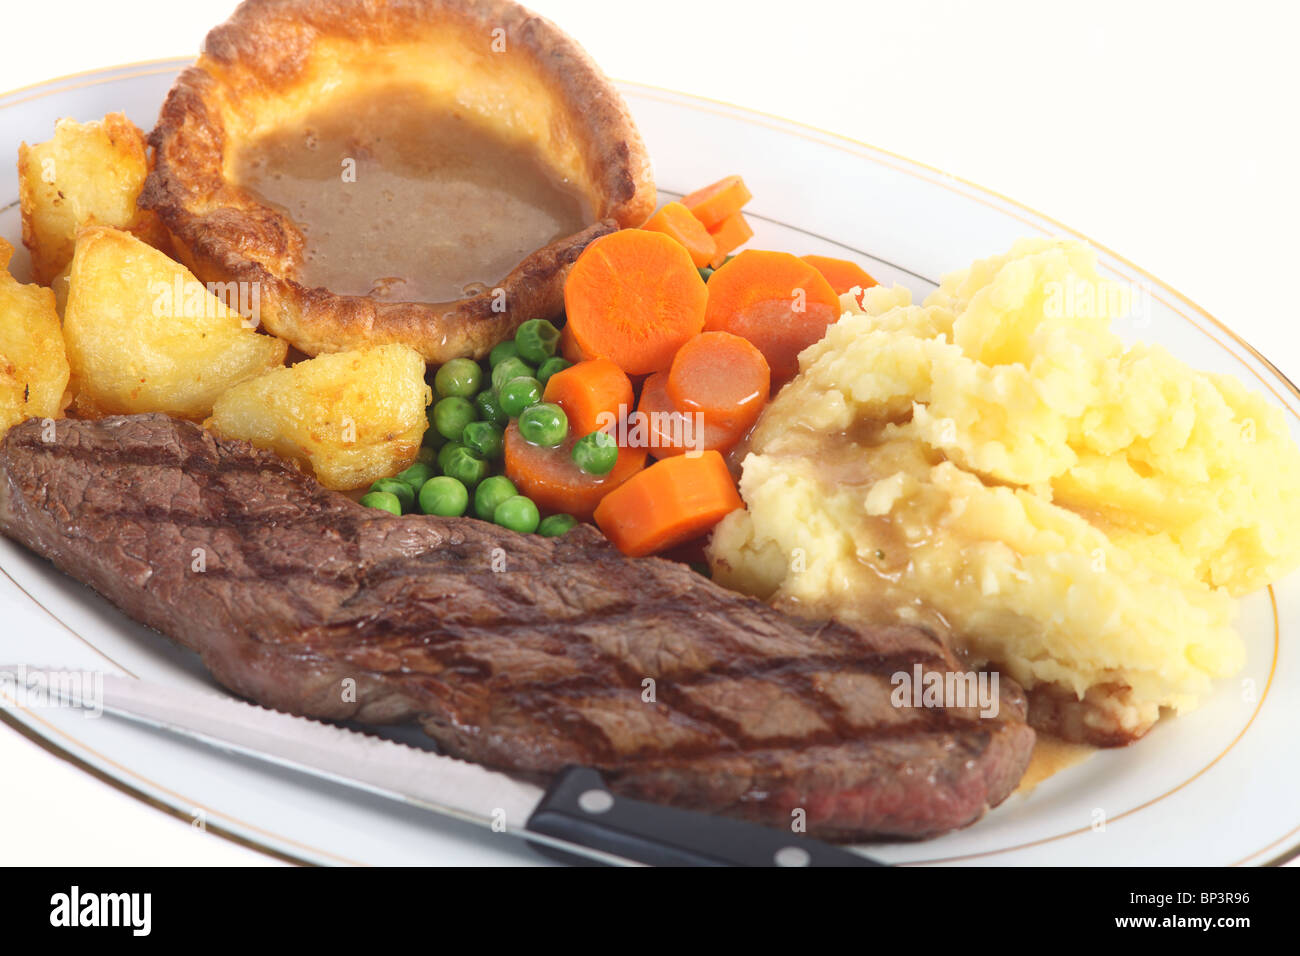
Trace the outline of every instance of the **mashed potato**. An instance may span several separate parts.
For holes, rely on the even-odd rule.
[[[861,306],[845,295],[846,313],[822,341],[800,355],[801,373],[764,412],[744,460],[741,490],[747,506],[718,525],[709,553],[716,579],[800,613],[914,621],[943,633],[976,664],[992,663],[1032,689],[1041,716],[1052,699],[1080,702],[1068,735],[1112,744],[1144,732],[1165,708],[1185,710],[1243,664],[1244,648],[1232,625],[1233,597],[1257,589],[1300,564],[1300,476],[1300,455],[1278,410],[1227,376],[1196,372],[1155,345],[1125,346],[1110,328],[1127,291],[1098,277],[1093,252],[1081,242],[1027,240],[951,276],[919,307],[904,289],[869,289]]]

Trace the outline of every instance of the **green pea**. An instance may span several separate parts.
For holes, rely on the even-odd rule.
[[[503,428],[509,423],[509,416],[502,410],[497,394],[491,390],[484,390],[475,397],[474,402],[481,418],[485,421]]]
[[[567,417],[561,407],[552,403],[539,403],[526,408],[519,414],[519,432],[524,439],[534,444],[546,447],[553,447],[562,443],[568,435],[568,422]]]
[[[436,403],[426,408],[426,415],[428,423],[422,439],[422,446],[436,450],[441,447],[446,440],[436,428],[434,417],[435,413]]]
[[[707,283],[710,277],[715,271],[712,267],[703,267],[698,269],[701,279]]]
[[[618,459],[617,441],[608,433],[603,431],[596,431],[582,437],[575,443],[571,453],[572,460],[584,472],[595,475],[606,475],[613,469]]]
[[[470,451],[487,460],[493,460],[501,456],[504,443],[504,433],[501,427],[486,421],[477,421],[469,423],[464,429],[462,442]]]
[[[466,426],[478,418],[477,410],[473,403],[461,396],[450,396],[440,400],[435,404],[433,417],[436,430],[445,438],[451,441],[460,441]]]
[[[433,469],[428,465],[422,462],[417,461],[394,477],[405,482],[416,492],[433,474]]]
[[[435,447],[426,444],[421,447],[417,454],[417,461],[426,465],[432,469],[436,466],[437,458],[437,451]],[[441,444],[441,435],[439,438]]]
[[[500,503],[496,508],[493,515],[494,522],[508,529],[522,533],[531,533],[538,528],[540,517],[537,507],[533,501],[525,496],[515,495]]]
[[[572,366],[572,363],[561,357],[557,356],[548,359],[542,363],[539,368],[536,376],[541,384],[545,387],[551,376]]]
[[[493,348],[489,354],[489,366],[493,369],[504,360],[518,356],[518,349],[515,340],[511,339],[502,342]]]
[[[414,506],[416,493],[410,484],[398,478],[380,478],[371,485],[369,491],[373,493],[388,493],[394,495],[399,501],[403,513],[410,512]]]
[[[477,516],[486,521],[492,521],[497,507],[504,501],[517,495],[517,488],[509,478],[503,475],[495,475],[487,478],[478,484],[474,493],[474,511]]]
[[[456,479],[471,488],[487,477],[491,470],[488,462],[479,457],[463,444],[459,444],[446,457],[443,463],[443,471],[445,475]]]
[[[457,479],[447,476],[438,476],[429,479],[420,490],[419,497],[420,510],[425,514],[452,517],[463,515],[468,507],[469,494],[465,485]]]
[[[541,363],[555,354],[560,338],[560,331],[550,322],[543,319],[532,319],[521,324],[516,333],[515,340],[519,356],[527,361],[536,365]]]
[[[535,378],[520,376],[507,381],[499,391],[498,398],[504,413],[515,419],[527,408],[540,402],[542,397],[542,389],[540,384]]]
[[[359,500],[363,506],[387,511],[395,515],[400,515],[402,511],[401,501],[393,494],[388,492],[369,492]]]
[[[533,377],[535,373],[535,368],[519,358],[515,357],[506,359],[494,367],[491,378],[492,387],[499,393],[505,384],[515,377]]]
[[[448,442],[438,451],[437,464],[438,470],[445,472],[446,461],[455,448],[459,447],[464,448],[463,442]]]
[[[548,537],[560,537],[577,525],[577,519],[567,514],[555,514],[549,516],[541,521],[537,529],[537,534]]]
[[[455,358],[442,365],[435,375],[434,386],[438,395],[442,397],[456,396],[470,398],[478,392],[482,378],[482,370],[476,361],[466,358]]]

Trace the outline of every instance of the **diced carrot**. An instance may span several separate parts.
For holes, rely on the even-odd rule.
[[[849,292],[856,286],[864,290],[879,283],[857,263],[849,260],[810,254],[800,257],[819,271],[839,296]]]
[[[668,373],[656,373],[645,380],[637,410],[638,416],[630,423],[629,440],[644,441],[651,455],[659,459],[707,450],[726,452],[744,437],[748,427],[711,423],[702,416],[684,412],[674,405],[667,391]]]
[[[643,556],[662,551],[693,539],[711,528],[727,514],[744,506],[720,453],[707,451],[698,457],[678,456],[659,461],[634,475],[604,497],[595,510],[595,522],[618,549],[628,556]]]
[[[594,359],[578,363],[551,376],[546,385],[543,400],[559,404],[568,417],[571,432],[579,438],[602,428],[606,429],[625,418],[633,410],[634,400],[633,386],[625,372],[608,359]]]
[[[715,241],[717,251],[710,264],[715,268],[721,266],[728,255],[753,237],[753,231],[741,213],[737,212],[722,222],[711,234]]]
[[[748,249],[717,269],[708,282],[708,302],[705,327],[711,331],[728,331],[750,341],[762,352],[770,367],[773,387],[779,388],[798,373],[797,355],[805,348],[821,339],[829,326],[840,317],[839,298],[826,280],[812,265],[788,253]]]
[[[576,363],[588,360],[592,357],[584,353],[574,340],[570,326],[566,323],[562,330],[558,350],[561,356],[572,363]]]
[[[684,246],[690,254],[693,262],[698,267],[708,266],[717,253],[717,243],[703,224],[681,202],[669,202],[647,221],[642,228],[666,234]]]
[[[568,513],[581,520],[590,520],[596,507],[602,498],[644,467],[647,456],[645,448],[620,447],[617,462],[608,474],[601,476],[582,471],[571,459],[572,447],[581,436],[571,430],[567,439],[558,446],[546,447],[530,443],[520,435],[517,421],[512,421],[506,431],[504,447],[505,472],[521,493],[532,499],[543,512]]]
[[[686,248],[663,233],[639,229],[626,229],[598,238],[586,247],[569,272],[564,289],[567,320],[577,347],[588,356],[608,358],[630,375],[650,374],[667,368],[678,348],[702,329],[708,291]]]
[[[771,379],[768,363],[758,348],[744,338],[725,331],[707,331],[691,339],[677,353],[668,373],[666,388],[673,405],[682,412],[701,414],[705,421],[732,430],[744,431],[754,423],[769,396]]]
[[[687,195],[680,201],[711,233],[728,218],[739,212],[742,207],[751,199],[752,195],[739,175],[731,175]]]

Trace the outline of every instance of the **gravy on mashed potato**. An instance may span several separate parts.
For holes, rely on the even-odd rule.
[[[947,638],[974,666],[999,666],[1030,690],[1032,722],[1069,739],[1113,746],[1142,735],[1165,709],[1188,710],[1244,663],[1244,643],[1233,628],[1234,598],[1263,586],[1300,564],[1300,454],[1278,410],[1228,376],[1195,371],[1156,345],[1123,343],[1111,328],[1115,302],[1088,246],[1074,241],[1022,240],[1009,251],[952,274],[918,307],[901,287],[868,289],[861,304],[844,295],[846,312],[821,341],[800,354],[801,374],[768,406],[751,438],[740,485],[747,509],[731,513],[716,529],[709,554],[715,579],[804,615],[897,620],[929,627]]]

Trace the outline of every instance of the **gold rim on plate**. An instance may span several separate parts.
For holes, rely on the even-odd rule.
[[[640,83],[615,81],[646,98],[676,106],[714,113],[842,150],[978,202],[1049,236],[1054,229],[1083,239],[1106,256],[1167,292],[1231,339],[1275,377],[1285,390],[1300,401],[1300,389],[1273,363],[1231,329],[1179,291],[1102,244],[1051,217],[995,191],[885,149],[803,123],[718,100]],[[48,96],[122,80],[177,72],[193,61],[187,57],[141,61],[65,75],[0,94],[0,111]],[[111,774],[51,740],[3,709],[0,720],[49,752],[152,807],[189,823],[193,818],[183,810]],[[357,863],[325,850],[293,840],[202,805],[124,767],[22,707],[22,712],[100,761],[189,806],[209,812],[237,827],[342,863]],[[1111,822],[1147,809],[1200,778],[1232,750],[1254,723],[1271,689],[1280,647],[1280,629],[1275,592],[1268,587],[1274,626],[1274,652],[1265,689],[1252,715],[1230,744],[1202,769],[1164,793],[1111,818]],[[1235,358],[1299,421],[1300,414],[1259,371],[1203,325],[1172,302],[1153,294],[1162,303]],[[1088,832],[1088,826],[1063,833],[990,851],[907,862],[909,866],[974,860],[1032,847]],[[255,849],[285,863],[308,864],[313,861],[291,855],[222,825],[206,824],[206,830],[245,848]],[[120,670],[125,669],[41,603],[0,567],[8,579],[62,627]],[[1299,825],[1272,842],[1230,865],[1239,866],[1287,841],[1300,830]],[[1300,855],[1299,845],[1262,865],[1278,866]],[[1027,218],[1014,210],[1037,216],[1040,221]],[[1112,270],[1124,276],[1124,271],[1111,265]],[[795,228],[777,220],[770,220],[778,225]]]

